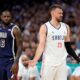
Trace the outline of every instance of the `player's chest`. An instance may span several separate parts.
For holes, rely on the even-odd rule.
[[[49,30],[47,35],[49,39],[54,40],[64,40],[66,32],[63,30],[62,29],[58,30],[50,29],[52,30]]]
[[[11,31],[13,30],[9,29],[6,29],[0,28],[0,38],[7,38],[11,36]]]

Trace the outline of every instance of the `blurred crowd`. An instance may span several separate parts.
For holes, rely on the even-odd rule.
[[[44,1],[43,3],[39,4],[36,3],[32,1],[31,4],[28,4],[24,2],[23,3],[22,5],[17,4],[12,6],[11,13],[12,11],[13,18],[13,22],[15,22],[20,28],[22,32],[23,40],[24,40],[23,42],[23,46],[28,49],[27,50],[26,52],[30,53],[33,56],[35,53],[36,47],[37,49],[38,41],[38,32],[41,25],[42,24],[49,20],[50,20],[49,10],[49,6],[52,4],[50,3],[54,4],[55,2],[56,1],[57,3],[62,5],[64,12],[63,22],[65,22],[69,25],[71,29],[71,33],[72,33],[71,35],[72,47],[75,51],[78,56],[80,55],[80,34],[79,36],[80,32],[80,15],[79,17],[80,13],[80,0],[72,0],[69,2],[67,2],[67,0],[50,0],[51,2],[51,3],[48,1]],[[68,57],[67,62],[70,63],[76,63],[76,61],[74,59],[69,56]]]

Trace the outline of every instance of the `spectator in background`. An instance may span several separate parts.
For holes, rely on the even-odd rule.
[[[21,55],[20,59],[19,60],[18,80],[40,80],[39,72],[38,72],[37,67],[35,66],[34,67],[28,67],[28,65],[23,65],[24,61],[28,61],[30,58],[25,53]],[[26,50],[27,51],[27,50]],[[28,52],[27,53],[28,53]]]
[[[38,71],[36,66],[32,68],[33,67],[28,67],[28,65],[23,65],[24,61],[28,61],[28,60],[32,59],[35,52],[32,51],[33,48],[36,48],[36,46],[34,42],[33,41],[30,45],[29,36],[28,34],[23,34],[23,51],[21,56],[19,60],[19,65],[18,76],[18,80],[40,80],[39,72]]]

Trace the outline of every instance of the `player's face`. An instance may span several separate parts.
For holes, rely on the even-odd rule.
[[[1,16],[1,20],[6,24],[10,23],[11,19],[11,15],[9,11],[4,11]]]
[[[25,67],[29,66],[28,65],[27,63],[25,64],[26,61],[28,61],[28,57],[25,55],[23,55],[22,58],[22,62]]]
[[[56,8],[56,9],[52,11],[52,17],[56,17],[54,18],[58,21],[62,21],[63,15],[63,10],[59,8]]]
[[[26,57],[25,56],[22,60],[23,64],[25,61],[28,61]]]

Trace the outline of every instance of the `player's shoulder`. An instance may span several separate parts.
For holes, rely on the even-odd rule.
[[[46,22],[41,25],[42,26],[46,27],[47,24],[49,24],[49,21]]]
[[[46,29],[49,23],[49,21],[46,22],[41,25],[41,27]]]
[[[65,28],[69,29],[69,25],[68,24],[64,22],[60,22],[62,26],[63,24],[63,27],[67,27]]]
[[[49,21],[48,21],[43,24],[49,24],[51,22]]]
[[[47,30],[47,26],[46,23],[48,22],[45,23],[40,26],[40,30],[46,31]]]
[[[61,25],[63,25],[67,26],[68,25],[64,22],[60,22]]]
[[[14,27],[18,27],[18,25],[14,23],[10,23],[11,26]]]
[[[19,26],[14,23],[11,23],[12,26],[13,24],[12,29],[13,33],[16,34],[21,33],[21,31],[19,27]]]
[[[10,23],[11,27],[13,30],[13,31],[20,30],[18,25],[14,23]]]

